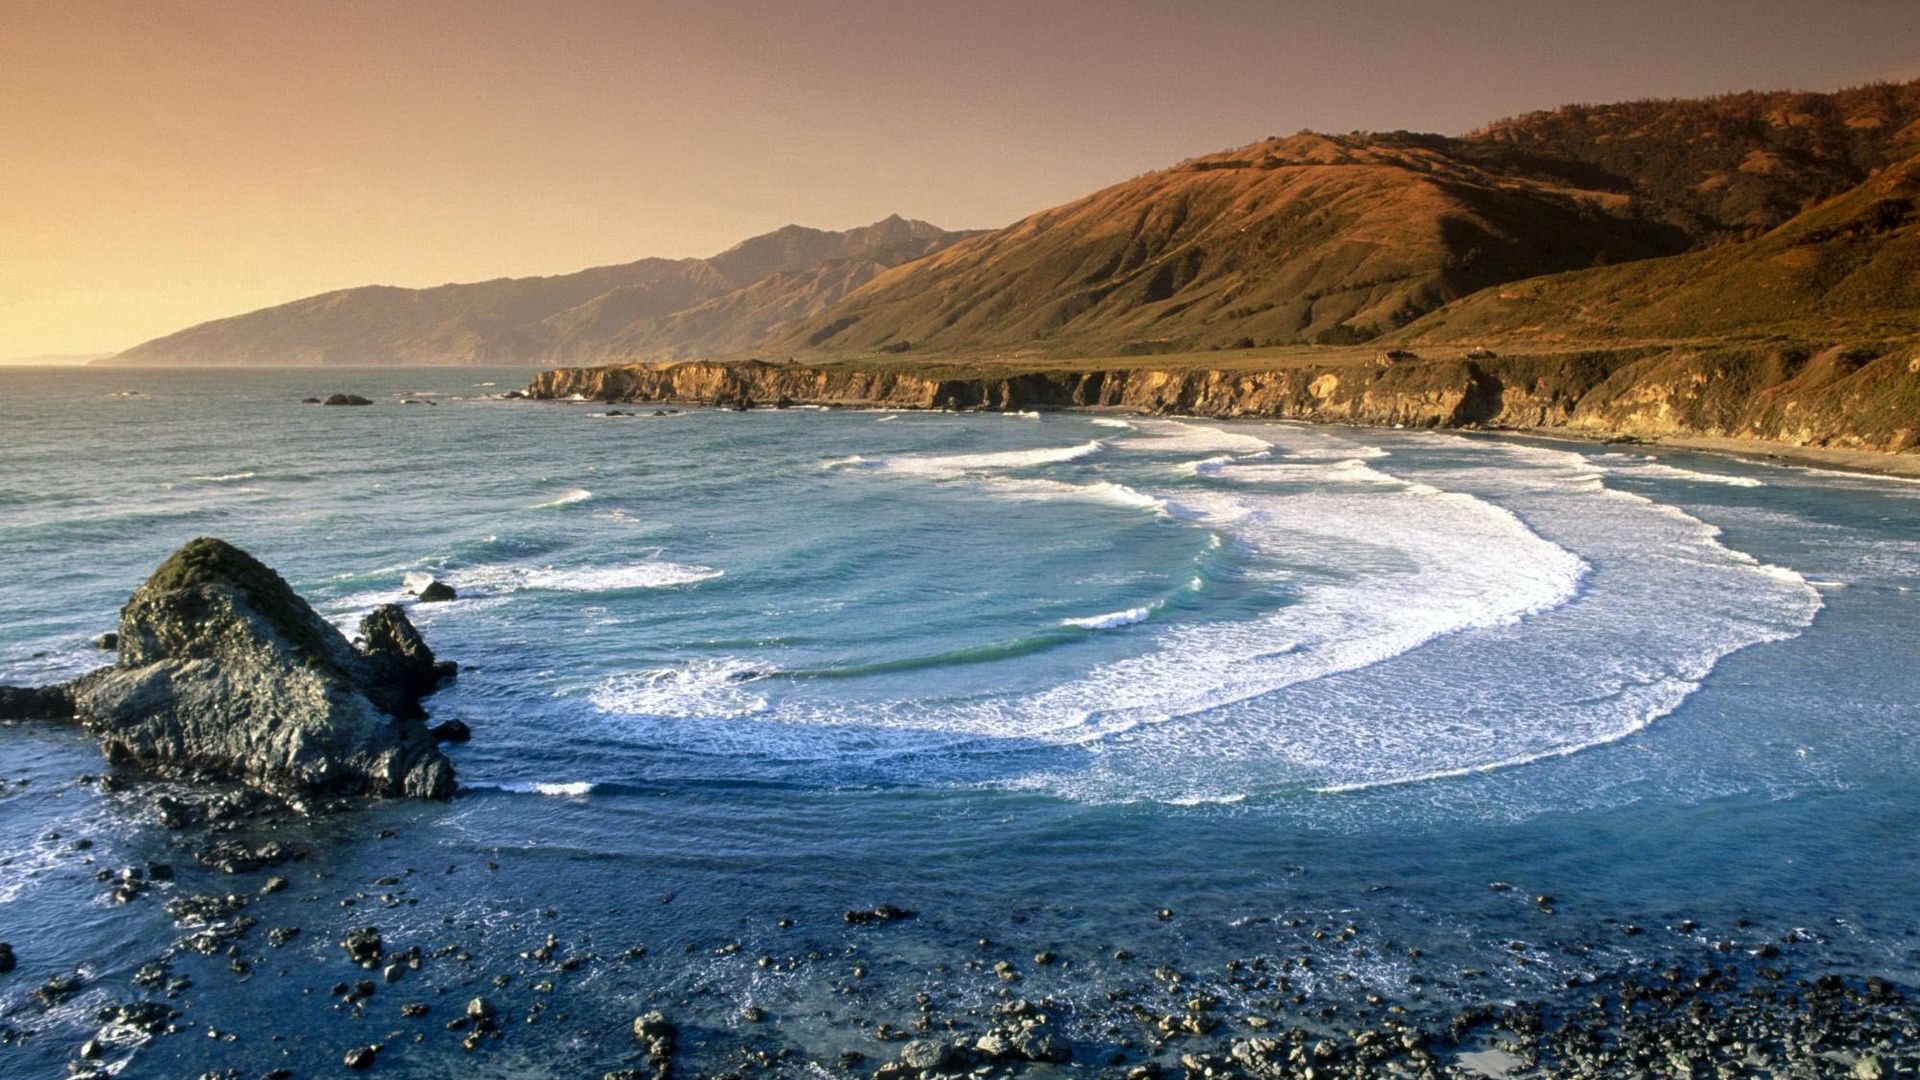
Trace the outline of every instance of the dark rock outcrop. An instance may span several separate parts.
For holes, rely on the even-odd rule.
[[[365,406],[374,404],[371,400],[362,396],[354,394],[334,393],[320,403],[329,406]]]
[[[62,719],[73,715],[73,699],[66,686],[30,687],[0,686],[0,721]]]
[[[455,588],[437,579],[432,581],[420,590],[416,595],[421,602],[443,602],[452,601],[458,597]]]
[[[402,795],[445,799],[454,789],[454,770],[428,731],[419,702],[443,678],[443,668],[397,606],[379,608],[362,622],[363,649],[357,649],[298,596],[279,575],[243,551],[217,538],[194,539],[168,559],[135,593],[121,612],[117,663],[60,687],[0,692],[0,715],[72,716],[96,736],[111,761],[162,775],[217,778],[289,795]]]

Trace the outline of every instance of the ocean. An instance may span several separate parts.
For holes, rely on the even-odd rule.
[[[503,399],[528,371],[0,371],[0,683],[46,684],[90,669],[124,599],[170,551],[197,535],[222,536],[264,560],[346,631],[373,605],[401,601],[436,652],[465,670],[427,704],[435,720],[464,719],[475,738],[450,750],[462,787],[450,803],[387,801],[285,832],[302,858],[249,876],[196,867],[133,789],[103,792],[98,747],[59,725],[0,727],[0,935],[20,957],[0,996],[1,1074],[56,1077],[109,1004],[153,995],[133,979],[159,957],[193,982],[169,1001],[192,1037],[110,1034],[101,1057],[123,1078],[334,1071],[347,1048],[379,1043],[381,1075],[593,1076],[636,1063],[628,1024],[651,1007],[674,1016],[692,1076],[788,1050],[770,1069],[836,1076],[841,1052],[890,1053],[874,1032],[1019,997],[1047,1001],[1080,1063],[1137,1058],[1149,1041],[1113,1017],[1111,991],[1175,1001],[1204,985],[1231,1022],[1284,1009],[1335,1020],[1395,1006],[1416,1018],[1483,1003],[1552,999],[1614,974],[1712,962],[1920,978],[1920,676],[1913,636],[1920,574],[1920,483],[1726,458],[1475,434],[1094,414],[958,414],[806,408],[736,412]],[[345,1002],[328,988],[361,977],[337,942],[359,925],[436,958],[365,1001]],[[205,954],[177,944],[201,927],[162,909],[169,897],[240,892],[253,928]],[[511,1019],[504,1036],[469,1052],[440,1023],[483,992]],[[122,906],[97,873],[166,861],[177,876]],[[1252,957],[1290,964],[1284,993],[1226,976]],[[886,903],[918,914],[883,926],[851,925],[843,913]],[[406,589],[432,577],[454,585],[458,601],[413,605]],[[49,1007],[29,991],[76,971],[83,988]],[[301,404],[338,390],[374,398],[364,409]],[[401,1019],[403,1001],[431,1003],[434,1022]],[[551,934],[570,969],[533,955]]]

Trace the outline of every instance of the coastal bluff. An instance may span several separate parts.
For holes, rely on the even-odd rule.
[[[1201,362],[1155,365],[1150,359],[1058,365],[833,363],[691,362],[556,368],[536,374],[525,393],[533,399],[693,403],[727,407],[813,405],[962,410],[1100,409],[1219,418],[1278,419],[1373,426],[1531,430],[1596,438],[1715,439],[1882,453],[1909,451],[1920,445],[1920,422],[1910,405],[1920,399],[1920,359],[1899,348],[1814,348],[1771,344],[1649,347],[1507,356],[1480,350],[1426,357],[1402,350],[1295,354],[1263,365],[1257,357],[1218,367]]]
[[[175,551],[132,595],[118,617],[115,663],[58,686],[0,690],[0,719],[70,719],[92,733],[113,765],[170,779],[234,782],[286,797],[375,795],[445,799],[455,791],[454,769],[426,724],[420,701],[451,674],[452,664],[438,661],[397,605],[383,605],[361,621],[358,647],[318,614],[275,572],[246,552],[220,539],[200,538]]]

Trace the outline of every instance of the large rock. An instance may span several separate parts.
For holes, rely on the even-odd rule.
[[[379,609],[362,622],[365,650],[358,649],[300,598],[279,575],[243,551],[219,539],[201,538],[176,551],[133,595],[119,617],[118,663],[69,683],[71,714],[97,736],[111,761],[165,775],[218,777],[289,795],[362,794],[446,798],[455,787],[454,769],[428,731],[419,702],[439,681],[434,656],[397,606]]]

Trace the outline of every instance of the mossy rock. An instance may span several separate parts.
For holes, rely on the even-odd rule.
[[[226,586],[238,592],[255,613],[307,660],[331,669],[339,668],[338,651],[346,643],[334,628],[321,619],[278,573],[243,550],[219,538],[201,537],[188,542],[158,567],[136,593],[145,596],[189,590],[205,586]]]

